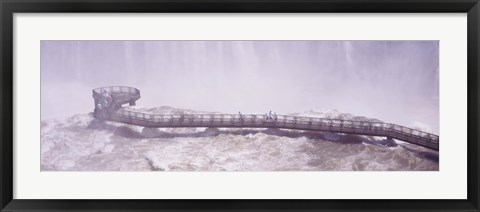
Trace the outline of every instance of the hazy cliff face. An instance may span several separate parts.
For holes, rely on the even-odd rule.
[[[90,112],[93,108],[93,100],[91,96],[91,88],[111,85],[127,85],[140,88],[142,97],[137,104],[152,107],[166,105],[190,109],[234,113],[241,111],[245,113],[274,111],[284,113],[308,110],[314,108],[332,108],[358,115],[362,115],[408,126],[417,125],[427,125],[433,132],[438,132],[439,101],[438,41],[41,41],[42,120],[61,117],[68,117],[73,114]]]

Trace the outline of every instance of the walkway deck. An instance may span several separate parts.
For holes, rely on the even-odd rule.
[[[108,108],[100,110],[95,108],[94,117],[99,119],[140,126],[152,128],[173,128],[196,127],[229,128],[277,128],[297,130],[326,131],[336,133],[341,133],[362,135],[379,136],[396,139],[439,151],[439,137],[433,134],[402,126],[389,123],[369,121],[362,121],[322,118],[296,116],[278,115],[276,120],[269,119],[263,114],[221,114],[188,114],[170,115],[152,114],[129,111],[122,109],[121,106],[126,103],[133,105],[140,97],[140,90],[131,87],[119,86],[114,86],[110,87],[98,88],[93,90],[93,96],[95,100],[95,105],[99,104],[102,98],[101,93],[103,89],[108,92],[113,96],[113,101]]]

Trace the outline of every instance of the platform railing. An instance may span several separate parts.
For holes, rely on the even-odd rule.
[[[108,87],[104,87],[93,89],[93,93],[96,94],[100,94],[104,91],[106,91],[110,93],[123,93],[134,94],[138,94],[141,92],[137,89],[132,87],[126,86],[106,86]]]

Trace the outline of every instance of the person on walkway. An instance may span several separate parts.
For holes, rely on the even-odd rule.
[[[113,98],[112,100],[112,96],[107,93],[106,101],[106,105],[109,106],[112,102]]]
[[[105,108],[109,106],[112,101],[112,97],[111,96],[106,90],[102,90],[102,106]]]

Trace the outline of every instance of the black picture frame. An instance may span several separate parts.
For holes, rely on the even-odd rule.
[[[478,140],[480,131],[478,127],[479,75],[479,21],[480,5],[478,0],[338,0],[195,0],[70,0],[0,0],[1,18],[1,55],[0,59],[1,69],[1,103],[0,155],[1,159],[0,170],[0,211],[65,211],[69,210],[84,211],[271,211],[381,211],[387,210],[412,211],[479,211],[479,150]],[[128,13],[136,12],[147,13],[184,13],[188,12],[199,13],[203,12],[254,13],[262,12],[271,13],[283,12],[290,13],[365,13],[464,13],[468,14],[468,129],[468,179],[468,197],[464,200],[352,200],[94,200],[35,200],[13,199],[13,127],[13,113],[15,109],[13,102],[13,13],[118,13]]]

